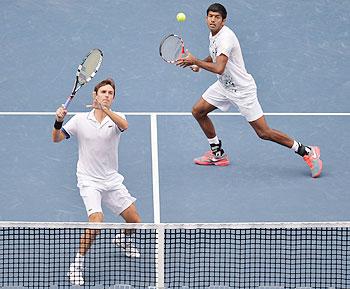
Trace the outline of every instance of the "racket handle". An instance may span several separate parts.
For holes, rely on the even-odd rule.
[[[69,96],[66,101],[63,105],[64,108],[67,109],[73,97],[74,96]]]

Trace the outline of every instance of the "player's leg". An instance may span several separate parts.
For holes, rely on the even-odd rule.
[[[321,174],[322,168],[322,162],[320,159],[320,149],[317,147],[309,146],[305,146],[301,143],[293,139],[286,134],[280,131],[273,129],[269,127],[263,114],[262,115],[262,110],[258,101],[257,98],[251,104],[248,108],[248,111],[245,111],[246,108],[242,110],[246,117],[249,123],[255,131],[259,138],[277,143],[291,149],[296,153],[303,157],[303,158],[308,165],[311,171],[312,177],[317,177]]]
[[[214,126],[211,120],[208,116],[208,112],[209,113],[213,111],[217,108],[209,103],[201,97],[192,108],[192,114],[197,121],[205,135],[209,139],[216,137],[216,134]]]
[[[88,229],[87,228],[82,236],[81,235],[79,251],[80,255],[85,256],[89,249],[96,238],[96,237],[100,232],[100,230]],[[95,212],[97,213],[92,213],[88,218],[89,222],[92,222],[99,223],[103,222],[104,217],[102,212]]]
[[[312,177],[317,177],[321,174],[322,168],[322,162],[320,159],[320,150],[318,147],[306,146],[294,140],[286,134],[277,130],[273,129],[269,127],[263,114],[263,112],[257,97],[256,87],[252,87],[239,94],[240,98],[236,103],[242,115],[244,116],[260,138],[264,140],[268,140],[292,149],[296,153],[303,157],[303,158],[310,168],[311,170]]]
[[[229,164],[229,160],[227,156],[222,148],[222,143],[217,136],[215,130],[214,126],[211,120],[208,116],[208,114],[218,108],[222,110],[227,110],[230,104],[224,96],[219,91],[219,83],[215,83],[209,87],[203,95],[192,108],[192,114],[199,124],[202,130],[206,136],[208,140],[211,150],[207,152],[202,156],[193,160],[197,165],[210,165],[225,166]]]
[[[129,207],[124,210],[120,215],[122,216],[126,223],[140,223],[141,221],[140,215],[139,215],[135,204],[133,202]]]
[[[312,177],[317,177],[321,174],[322,168],[322,160],[320,160],[320,151],[319,147],[313,146],[305,146],[301,143],[294,140],[284,133],[274,129],[270,128],[267,124],[264,115],[258,119],[254,121],[249,122],[259,137],[264,140],[268,140],[282,145],[287,147],[291,149],[296,153],[303,157],[305,161],[310,168]]]
[[[75,257],[74,261],[70,264],[69,273],[70,282],[74,285],[83,285],[84,283],[83,273],[85,256],[100,231],[98,230],[86,229],[80,240],[79,250]],[[88,216],[89,222],[103,222],[103,214],[101,206],[101,195],[99,191],[95,188],[89,187],[80,187],[80,193],[84,202]]]
[[[103,203],[116,215],[120,215],[128,223],[140,223],[141,219],[137,211],[135,204],[136,198],[132,197],[125,186],[122,184],[117,188],[104,193],[103,198]],[[120,247],[125,253],[126,257],[140,257],[139,251],[136,247],[133,240],[129,237],[135,232],[132,230],[123,230],[117,233],[113,241],[117,247]]]
[[[127,229],[129,230],[124,230],[117,234],[116,235],[114,240],[113,240],[116,245],[122,249],[127,257],[136,258],[140,257],[140,253],[135,243],[135,240],[131,238],[132,236],[135,232],[135,230],[131,230]],[[137,211],[136,207],[134,203],[133,203],[120,214],[127,223],[140,223],[141,219]]]
[[[292,139],[287,135],[286,134],[274,129],[270,128],[267,123],[264,116],[262,116],[256,120],[249,122],[249,123],[255,131],[256,133],[261,139],[266,140],[272,141],[287,147],[291,149],[294,143],[294,140]]]

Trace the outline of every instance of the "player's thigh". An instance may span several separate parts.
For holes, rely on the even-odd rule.
[[[115,215],[119,215],[132,204],[136,201],[136,197],[135,199],[128,191],[127,188],[123,185],[119,186],[119,187],[112,190],[107,191],[103,192],[102,200],[103,204],[107,206]]]
[[[248,122],[252,122],[262,117],[263,115],[263,111],[257,97],[256,88],[254,87],[252,88],[242,92],[237,92],[235,96],[235,97],[232,98],[232,102],[236,105],[241,114],[245,117]]]
[[[231,103],[230,99],[228,97],[228,93],[221,85],[217,80],[214,84],[213,84],[203,93],[202,98],[208,105],[207,108],[211,108],[212,109],[207,111],[209,112],[215,109],[215,108],[219,108],[222,111],[226,111],[230,109]]]
[[[83,200],[86,210],[88,216],[90,216],[95,213],[103,213],[101,205],[101,193],[97,188],[85,186],[80,188],[80,194]]]
[[[217,109],[217,107],[209,103],[202,97],[194,104],[194,105],[192,109],[192,114],[195,116],[202,116],[207,114]]]

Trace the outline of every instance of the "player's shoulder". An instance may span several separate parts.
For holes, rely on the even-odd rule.
[[[222,35],[228,37],[237,38],[236,35],[232,29],[227,26],[223,26],[222,31]]]

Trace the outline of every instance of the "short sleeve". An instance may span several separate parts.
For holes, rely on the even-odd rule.
[[[71,137],[72,136],[76,135],[77,131],[78,115],[74,115],[62,128],[62,130],[65,134],[67,139]]]
[[[219,39],[217,49],[217,56],[223,54],[228,57],[229,57],[235,45],[235,38],[228,34],[224,34],[222,38]]]

